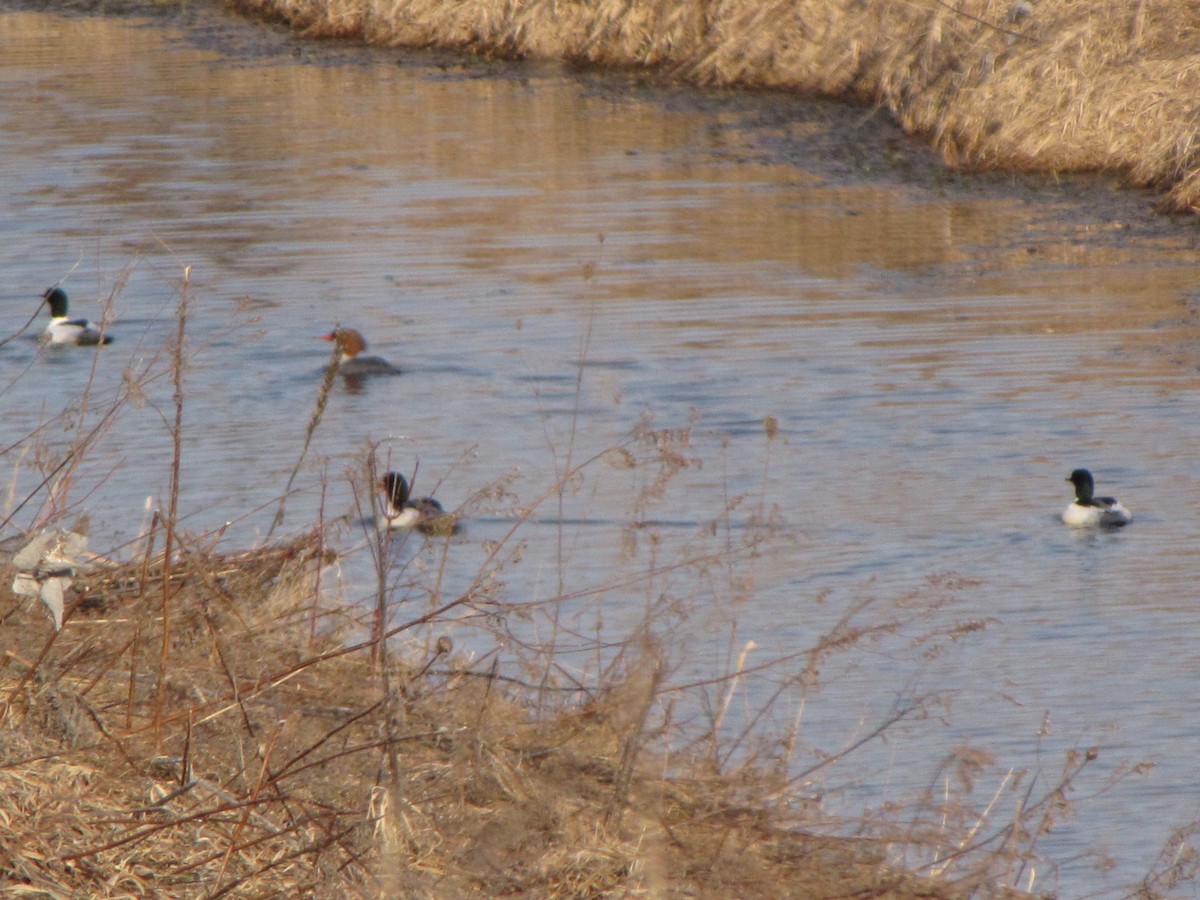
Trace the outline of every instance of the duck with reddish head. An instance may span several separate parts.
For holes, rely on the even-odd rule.
[[[334,342],[339,354],[338,373],[348,377],[355,377],[379,375],[399,375],[401,370],[380,356],[364,355],[367,348],[366,341],[360,332],[352,328],[345,328],[338,326],[330,333],[320,336],[320,339]]]

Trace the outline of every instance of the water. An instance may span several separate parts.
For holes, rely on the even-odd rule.
[[[90,423],[130,368],[151,378],[83,462],[73,497],[90,518],[94,545],[114,546],[138,532],[147,496],[166,499],[173,411],[166,356],[186,265],[190,279],[181,512],[196,533],[223,525],[235,546],[265,536],[302,443],[329,346],[313,339],[339,322],[359,328],[405,375],[336,388],[287,506],[286,529],[354,511],[350,480],[368,443],[452,507],[499,482],[510,494],[471,502],[467,532],[448,547],[404,550],[450,598],[470,584],[523,510],[546,498],[503,548],[497,609],[520,639],[551,637],[551,614],[536,604],[565,591],[577,595],[557,607],[565,666],[592,666],[589,636],[624,637],[649,608],[680,611],[665,636],[679,683],[724,672],[751,639],[750,663],[806,651],[858,603],[872,601],[852,622],[895,626],[822,663],[822,688],[809,696],[800,733],[804,747],[834,753],[879,723],[896,704],[925,696],[927,712],[833,770],[818,787],[832,812],[903,803],[927,785],[950,749],[968,743],[996,755],[979,788],[985,796],[1011,767],[1050,785],[1070,747],[1101,748],[1075,793],[1081,813],[1039,845],[1059,862],[1062,895],[1114,894],[1141,877],[1171,829],[1197,817],[1195,679],[1200,618],[1196,594],[1197,373],[1193,240],[1187,227],[1143,215],[1134,197],[939,175],[922,153],[864,113],[801,105],[783,97],[667,91],[623,78],[317,45],[231,19],[184,32],[165,23],[0,13],[0,224],[5,334],[21,328],[45,287],[62,278],[77,313],[96,318],[111,294],[116,338],[94,373]],[[0,348],[5,446],[44,422],[47,452],[60,452],[76,434],[54,416],[87,391],[93,354],[43,351],[26,335]],[[1135,511],[1135,525],[1117,534],[1074,534],[1056,520],[1070,493],[1064,476],[1083,464]],[[746,715],[809,660],[803,656],[748,682]],[[820,144],[831,128],[863,136],[863,159]],[[560,500],[549,490],[569,466],[599,455]],[[351,562],[338,589],[353,601],[371,591]],[[986,627],[931,646],[921,636],[976,621]],[[659,498],[641,499],[672,461],[686,463]],[[29,487],[34,458],[5,458],[18,486]],[[1102,791],[1112,774],[1143,761],[1154,767]],[[638,424],[671,432],[630,443]],[[706,564],[640,574],[694,556]],[[1107,874],[1083,850],[1111,855]],[[772,725],[786,729],[791,706],[782,704]],[[753,559],[738,548],[762,537]]]

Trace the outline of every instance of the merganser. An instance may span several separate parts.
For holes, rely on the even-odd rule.
[[[100,328],[85,318],[69,319],[68,314],[68,297],[65,291],[57,286],[46,291],[43,295],[43,301],[49,305],[51,319],[42,336],[43,341],[50,344],[82,345],[91,346],[111,343],[112,337],[102,333]]]
[[[321,340],[334,341],[341,355],[338,371],[345,376],[400,374],[400,369],[379,356],[361,356],[368,346],[361,333],[354,329],[337,327],[331,333],[320,336]]]
[[[1132,514],[1114,497],[1095,497],[1093,476],[1087,469],[1075,469],[1066,480],[1074,485],[1076,498],[1062,513],[1062,522],[1074,526],[1122,526],[1132,521]]]
[[[388,472],[380,480],[379,486],[384,494],[384,509],[379,523],[381,528],[392,529],[415,529],[423,533],[440,535],[456,533],[459,529],[456,514],[447,513],[436,499],[430,497],[412,498],[407,480],[401,473]]]

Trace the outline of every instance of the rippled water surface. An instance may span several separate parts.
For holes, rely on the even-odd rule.
[[[174,410],[166,364],[186,265],[190,271],[181,510],[196,533],[230,522],[230,541],[265,536],[304,439],[329,346],[314,339],[338,322],[357,327],[404,375],[336,386],[288,502],[285,529],[354,511],[351,484],[368,443],[451,506],[470,502],[464,535],[413,557],[439,571],[447,595],[466,586],[526,508],[522,554],[501,575],[511,607],[584,591],[557,608],[572,629],[619,639],[646,610],[675,597],[699,602],[669,634],[688,646],[675,676],[680,682],[725,671],[748,640],[751,663],[805,650],[863,601],[856,623],[906,619],[896,634],[828,662],[803,712],[801,743],[835,753],[916,696],[945,717],[901,723],[888,743],[865,748],[821,786],[833,808],[904,802],[927,785],[950,748],[970,744],[995,754],[984,794],[1011,768],[1052,784],[1070,747],[1101,749],[1075,793],[1081,812],[1041,846],[1059,861],[1063,896],[1120,892],[1152,863],[1171,828],[1200,815],[1194,760],[1200,748],[1198,534],[1196,253],[1190,225],[1147,221],[1133,197],[933,175],[921,152],[868,113],[803,106],[786,98],[664,90],[609,76],[312,45],[243,22],[222,22],[202,33],[156,23],[0,11],[0,224],[4,334],[21,329],[47,286],[62,279],[77,313],[99,318],[110,295],[114,344],[102,353],[41,351],[28,332],[0,348],[5,447],[44,423],[43,453],[58,453],[76,434],[55,415],[85,393],[97,411],[131,372],[148,379],[86,459],[72,497],[106,547],[138,532],[147,496],[166,497]],[[1087,465],[1136,512],[1135,525],[1118,533],[1074,534],[1058,522],[1071,468]],[[920,636],[961,623],[985,624],[932,653]],[[25,489],[39,459],[12,451],[4,464]],[[832,127],[864,139],[831,151],[818,137]],[[349,563],[340,589],[353,600],[370,592]],[[708,555],[713,561],[640,579],[638,572]],[[545,639],[550,619],[531,613],[516,630]],[[550,490],[566,470],[596,456],[559,497]],[[1146,762],[1154,768],[1100,791],[1121,767]],[[770,680],[747,688],[748,709],[770,694]],[[761,537],[758,555],[718,555]],[[1083,849],[1110,854],[1114,869],[1105,872]],[[685,463],[659,497],[654,480]],[[500,482],[510,495],[474,496]],[[803,670],[806,657],[770,676]]]

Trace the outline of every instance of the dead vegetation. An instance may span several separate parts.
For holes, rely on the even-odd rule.
[[[370,642],[346,640],[356,627],[351,610],[313,607],[314,579],[332,556],[312,533],[256,551],[226,554],[185,550],[170,570],[171,644],[162,652],[162,559],[99,567],[80,578],[62,631],[56,633],[42,608],[3,592],[0,643],[4,646],[0,813],[6,833],[0,885],[28,896],[533,896],[584,897],[625,895],[950,897],[958,891],[888,867],[883,843],[812,836],[785,804],[763,802],[782,786],[749,768],[722,776],[699,766],[669,779],[643,745],[657,725],[646,717],[659,687],[659,672],[644,659],[612,683],[561,702],[548,715],[534,716],[518,683],[465,664],[445,639],[390,660],[386,673],[371,663]]]
[[[457,48],[492,55],[555,58],[605,66],[652,66],[700,84],[769,87],[881,105],[910,133],[925,136],[953,166],[1042,172],[1103,171],[1122,173],[1130,183],[1162,190],[1165,208],[1190,211],[1200,205],[1200,150],[1197,146],[1197,100],[1200,95],[1200,55],[1196,42],[1200,5],[1194,0],[1157,3],[1098,0],[1083,5],[1069,0],[921,0],[915,3],[802,0],[638,0],[532,0],[523,4],[492,0],[228,0],[240,11],[285,21],[315,37],[344,37],[405,46]]]

